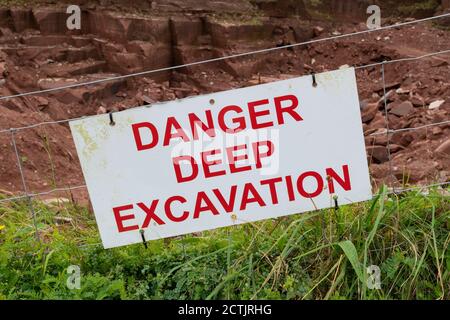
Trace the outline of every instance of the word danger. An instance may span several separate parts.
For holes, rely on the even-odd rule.
[[[175,195],[163,200],[159,199],[154,199],[147,203],[141,202],[134,204],[128,204],[113,208],[114,215],[119,232],[124,232],[147,228],[153,222],[158,225],[163,225],[169,222],[179,223],[189,219],[197,219],[203,214],[218,215],[222,212],[232,213],[236,210],[246,210],[252,204],[261,207],[279,204],[279,193],[287,193],[289,202],[296,201],[299,197],[308,198],[316,198],[326,190],[333,195],[336,183],[346,191],[352,190],[348,165],[344,165],[339,173],[332,168],[328,168],[322,173],[311,171],[305,172],[295,177],[291,176],[279,177],[261,180],[258,184],[248,182],[241,187],[233,184],[228,191],[229,197],[224,196],[221,190],[216,188],[207,192],[203,191],[198,192],[194,203],[188,203],[187,199],[180,195]],[[135,224],[136,214],[145,217],[142,225]],[[316,186],[308,191],[305,186],[308,180]],[[262,192],[270,194],[270,200],[264,200]],[[178,207],[177,211],[173,210],[174,204]],[[213,203],[220,203],[219,208]],[[182,204],[181,210],[179,204]]]
[[[286,95],[273,98],[275,110],[275,115],[271,114],[271,109],[269,103],[269,99],[263,99],[256,101],[248,102],[247,107],[248,115],[250,123],[248,123],[243,110],[240,106],[234,105],[225,106],[218,112],[217,121],[214,121],[211,110],[205,110],[206,123],[201,120],[195,113],[189,113],[188,118],[190,125],[190,133],[193,135],[190,138],[187,131],[182,128],[178,120],[173,116],[169,116],[166,121],[165,129],[163,133],[162,146],[168,146],[173,140],[186,142],[199,139],[198,128],[204,131],[204,133],[211,137],[215,137],[217,128],[226,133],[237,133],[249,128],[256,130],[271,127],[276,123],[281,125],[285,123],[285,118],[289,117],[297,121],[303,120],[297,110],[299,103],[298,98],[294,95]],[[133,132],[136,144],[137,150],[140,151],[151,149],[161,143],[160,138],[161,133],[159,133],[156,126],[150,122],[143,122],[132,125]],[[276,118],[272,120],[261,118],[273,115]],[[228,117],[230,122],[225,121]],[[143,137],[148,138],[145,142]]]

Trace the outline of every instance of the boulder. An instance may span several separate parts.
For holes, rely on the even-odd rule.
[[[448,139],[441,144],[435,149],[435,152],[441,154],[445,154],[450,155],[450,139]]]
[[[414,140],[414,136],[413,134],[409,132],[404,132],[406,133],[397,133],[392,136],[391,141],[391,142],[401,146],[404,147],[408,147]]]
[[[366,105],[362,112],[362,121],[363,123],[367,123],[373,120],[375,117],[378,111],[378,104],[376,103],[371,103]]]
[[[321,35],[324,31],[324,28],[319,26],[317,26],[313,28],[313,33],[315,37],[317,37]]]
[[[408,101],[406,101],[392,107],[389,112],[394,115],[401,117],[406,116],[413,112],[414,112],[414,107],[412,103]]]
[[[374,145],[376,146],[370,146],[366,147],[367,155],[371,158],[373,162],[378,163],[378,164],[383,163],[389,160],[389,157],[388,152],[386,147],[382,146]]]
[[[441,105],[445,103],[445,100],[438,100],[433,102],[429,105],[429,109],[431,110],[438,109]]]
[[[411,104],[412,103],[414,107],[423,107],[425,106],[425,102],[423,98],[420,96],[416,94],[417,95],[413,95],[410,99]]]

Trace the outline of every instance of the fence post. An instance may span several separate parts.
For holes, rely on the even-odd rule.
[[[35,232],[36,238],[41,243],[38,228],[37,226],[36,215],[33,205],[31,196],[29,192],[26,184],[25,179],[22,162],[19,153],[16,142],[15,135],[15,129],[10,129],[11,134],[11,138],[14,150],[16,157],[19,170],[23,187],[23,189],[26,195],[31,214],[32,214],[33,222],[35,228]]]
[[[384,102],[385,120],[386,127],[387,143],[387,149],[389,165],[389,176],[394,179],[393,180],[394,182],[392,186],[393,193],[396,194],[395,185],[395,181],[396,179],[393,173],[392,161],[390,143],[390,130],[388,114],[387,103],[387,97],[385,75],[385,65],[386,61],[382,61],[384,62],[381,65],[381,69],[383,88],[383,98]]]

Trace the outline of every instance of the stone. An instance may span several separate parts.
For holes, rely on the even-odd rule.
[[[35,99],[37,101],[37,105],[40,106],[48,106],[49,102],[48,99],[47,99],[43,97],[36,96]]]
[[[378,135],[374,136],[374,139],[373,144],[376,145],[383,146],[387,146],[388,140],[387,134],[382,134],[384,135]]]
[[[396,144],[390,144],[389,146],[391,154],[394,153],[396,153],[402,150],[404,150],[404,147],[401,146]]]
[[[150,105],[155,103],[156,101],[150,97],[146,95],[143,95],[142,98],[143,103],[147,105]]]
[[[0,77],[5,76],[7,72],[6,63],[7,62],[0,62]]]
[[[450,139],[448,139],[439,146],[435,149],[435,152],[441,154],[445,154],[450,155]]]
[[[384,107],[384,102],[386,96],[386,98],[387,103],[389,103],[395,101],[396,97],[396,93],[395,90],[391,90],[387,92],[385,96],[383,94],[381,97],[377,102],[380,108],[383,109]]]
[[[377,146],[370,146],[366,147],[367,153],[372,159],[375,163],[379,163],[377,164],[383,163],[389,160],[389,156],[386,148],[387,147],[375,145]]]
[[[369,103],[369,100],[366,99],[361,101],[360,99],[360,110],[363,110],[361,111],[365,110]]]
[[[400,88],[396,90],[396,93],[399,94],[409,94],[410,92],[410,90],[408,89]]]
[[[413,95],[410,99],[410,101],[413,105],[415,107],[423,107],[425,106],[425,102],[423,98],[421,96],[417,95]]]
[[[68,223],[72,222],[72,218],[68,217],[63,217],[55,216],[54,219],[56,223]]]
[[[438,127],[434,127],[432,130],[433,135],[439,135],[444,132],[443,131],[442,129]]]
[[[43,203],[47,205],[55,205],[66,204],[72,202],[69,199],[61,197],[57,198],[51,198],[42,200]]]
[[[319,36],[324,32],[324,28],[319,26],[317,26],[313,28],[313,32],[315,37]]]
[[[107,111],[105,107],[104,106],[100,106],[97,110],[97,115],[102,114],[108,113],[107,112]]]
[[[391,82],[387,82],[385,86],[386,87],[386,91],[388,91],[392,89],[396,89],[400,87],[401,83],[402,82],[398,81],[395,80]],[[384,88],[383,83],[380,83],[375,89],[374,91],[377,92],[383,92],[384,90]],[[395,90],[394,91],[395,93]]]
[[[432,102],[429,106],[429,108],[430,110],[437,109],[443,104],[445,103],[445,100],[439,100]]]
[[[367,104],[362,113],[362,121],[363,123],[367,123],[373,120],[375,117],[378,111],[378,107],[377,103],[369,103],[371,104]]]
[[[414,107],[412,103],[408,101],[406,101],[392,107],[389,112],[394,115],[401,117],[406,116],[408,115],[414,111]]]
[[[447,61],[443,60],[439,60],[437,61],[432,61],[431,64],[432,67],[441,67],[449,65],[449,63]]]
[[[376,113],[376,114],[373,120],[371,121],[370,126],[371,129],[381,129],[385,130],[386,124],[386,120],[384,115],[380,112],[381,113]]]

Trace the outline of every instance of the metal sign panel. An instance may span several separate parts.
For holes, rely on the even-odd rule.
[[[111,126],[109,115],[100,115],[72,121],[70,125],[103,243],[106,248],[142,242],[142,233],[146,240],[157,239],[325,208],[334,206],[334,196],[341,205],[367,200],[372,197],[354,68],[316,74],[317,86],[313,86],[311,76],[302,77],[131,109],[113,114],[115,124]]]

